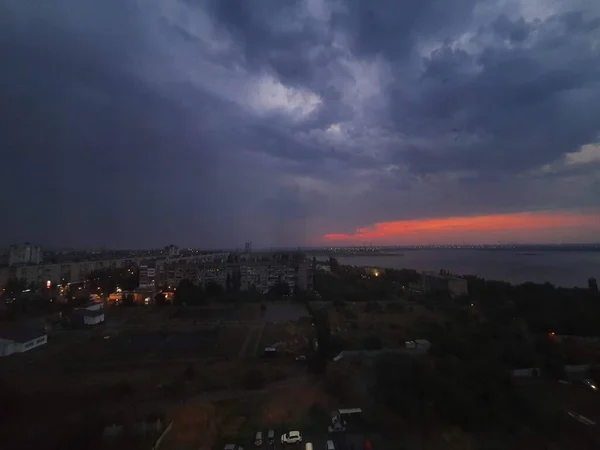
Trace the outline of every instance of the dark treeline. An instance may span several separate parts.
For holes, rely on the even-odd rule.
[[[410,269],[386,269],[377,276],[369,273],[364,267],[341,266],[335,258],[330,258],[331,273],[325,273],[319,272],[315,273],[314,287],[319,293],[323,300],[336,302],[349,301],[393,300],[407,290],[409,283],[418,281],[420,276],[417,271]]]
[[[600,319],[600,298],[596,290],[592,289],[556,287],[548,283],[543,284],[527,283],[515,286],[505,282],[484,279],[472,276],[464,276],[468,283],[468,296],[451,300],[444,292],[430,292],[420,298],[427,306],[440,308],[459,306],[468,307],[473,305],[489,320],[499,324],[505,324],[517,318],[524,319],[531,332],[539,333],[544,332],[584,336],[597,336]],[[409,269],[384,269],[377,277],[364,267],[340,266],[335,259],[331,257],[330,262],[332,273],[315,273],[315,288],[321,296],[323,300],[337,302],[351,301],[355,302],[400,299],[414,300],[418,297],[408,289],[409,283],[419,281],[420,275],[417,271]]]
[[[557,334],[564,334],[584,336],[596,336],[600,333],[598,327],[600,320],[600,298],[597,293],[589,289],[575,288],[560,288],[548,283],[544,284],[527,283],[516,286],[504,282],[494,281],[488,281],[474,277],[467,277],[470,295],[465,300],[475,304],[490,320],[499,323],[506,323],[516,317],[525,320],[531,332],[553,332]]]
[[[458,426],[465,431],[504,430],[510,433],[533,432],[557,439],[561,414],[560,405],[550,404],[540,391],[524,389],[511,375],[513,369],[538,368],[540,376],[558,379],[565,379],[565,364],[600,363],[593,354],[581,353],[559,341],[555,335],[597,336],[600,319],[600,298],[594,289],[558,288],[550,284],[527,283],[515,286],[508,283],[467,277],[469,295],[452,299],[447,291],[416,293],[407,288],[409,283],[419,281],[420,275],[412,270],[384,270],[376,274],[373,269],[341,266],[332,260],[332,273],[316,273],[315,286],[323,300],[332,301],[338,311],[347,312],[345,301],[365,302],[364,311],[373,314],[384,314],[393,307],[408,314],[412,308],[424,307],[432,313],[429,317],[417,320],[406,330],[407,336],[425,338],[431,342],[429,357],[422,358],[390,353],[375,358],[374,364],[361,366],[348,362],[331,363],[331,358],[341,350],[339,342],[344,337],[331,332],[326,307],[312,312],[319,344],[318,355],[322,361],[316,368],[327,373],[332,394],[346,401],[348,392],[366,390],[367,397],[413,424],[424,427],[439,420]],[[363,348],[378,349],[380,345],[373,330]],[[397,303],[383,304],[378,300],[401,300]]]

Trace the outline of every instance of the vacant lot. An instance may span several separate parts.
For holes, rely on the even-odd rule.
[[[285,323],[270,323],[265,326],[259,348],[260,352],[266,347],[272,347],[276,348],[281,352],[289,352],[295,354],[305,354],[309,348],[311,339],[314,335],[313,328],[309,322],[289,322]]]
[[[346,302],[343,306],[329,308],[329,315],[332,333],[340,336],[351,346],[347,349],[361,349],[365,340],[369,338],[376,337],[381,340],[381,345],[385,348],[396,348],[405,346],[405,340],[409,340],[427,337],[421,335],[421,326],[423,322],[439,320],[439,316],[428,310],[424,306],[403,301],[395,302],[372,302],[366,303],[360,302]]]
[[[553,431],[559,433],[555,438],[569,440],[571,448],[587,449],[600,448],[600,433],[597,425],[584,425],[568,415],[568,411],[585,416],[600,425],[600,398],[598,392],[594,392],[577,383],[569,384],[562,384],[555,380],[539,378],[516,380],[519,391],[541,406],[548,416],[556,419],[556,427]]]
[[[309,317],[310,315],[305,305],[303,304],[290,301],[265,303],[266,309],[264,317],[265,321],[270,322],[281,322],[296,321],[302,318]]]

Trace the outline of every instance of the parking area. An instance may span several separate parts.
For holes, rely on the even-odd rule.
[[[232,440],[231,443],[244,448],[244,450],[254,449],[261,450],[306,450],[306,444],[310,442],[313,450],[330,450],[327,445],[327,441],[332,441],[335,450],[363,450],[367,441],[371,443],[372,448],[382,449],[386,447],[381,436],[377,434],[355,433],[332,433],[313,431],[304,431],[300,430],[302,437],[302,442],[296,443],[285,444],[281,442],[281,436],[288,431],[293,431],[282,426],[272,428],[276,430],[274,444],[268,444],[267,439],[268,429],[260,430],[263,434],[263,442],[260,446],[255,445],[254,438],[249,438],[237,440]],[[223,447],[228,444],[223,444]]]
[[[225,445],[232,444],[245,450],[253,449],[270,450],[312,450],[306,448],[306,444],[310,443],[313,450],[327,450],[327,441],[332,441],[335,450],[363,450],[365,442],[371,442],[373,448],[387,448],[377,430],[365,420],[360,411],[351,416],[344,415],[344,422],[348,428],[344,431],[331,432],[328,428],[332,425],[332,415],[337,406],[320,387],[309,384],[302,386],[297,386],[278,391],[272,395],[217,405],[216,415],[221,418],[221,423],[231,425],[223,427],[218,440],[212,443],[211,448],[224,450]],[[282,442],[282,436],[293,431],[300,431],[302,438],[301,442],[293,442],[297,439],[292,438],[290,442]],[[257,446],[256,439],[256,432],[262,432],[262,441]],[[268,442],[269,430],[274,430],[274,438],[272,443]]]

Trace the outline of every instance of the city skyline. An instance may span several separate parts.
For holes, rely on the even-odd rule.
[[[35,241],[46,247],[158,248],[168,240],[183,246],[206,248],[241,248],[250,241],[253,248],[348,245],[367,240],[378,245],[600,242],[600,84],[600,3],[593,0],[571,2],[511,0],[424,2],[412,3],[308,0],[300,2],[265,2],[160,0],[109,2],[59,0],[45,4],[8,0],[0,8],[0,46],[8,64],[0,76],[6,95],[0,115],[6,168],[0,183],[4,193],[0,245]]]

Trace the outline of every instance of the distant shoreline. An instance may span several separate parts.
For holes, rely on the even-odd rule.
[[[377,254],[361,253],[320,253],[318,257],[322,262],[330,257],[334,258],[342,265],[377,267],[392,269],[413,269],[419,271],[432,271],[447,270],[454,274],[471,275],[490,280],[502,280],[516,285],[528,282],[543,283],[548,282],[560,287],[586,287],[590,276],[598,278],[600,274],[600,251],[527,251],[508,249],[476,249],[468,249],[451,249],[430,249],[421,251],[405,251],[401,254],[381,251]]]
[[[404,256],[403,252],[394,253],[392,252],[357,252],[353,253],[339,252],[315,252],[310,254],[316,257],[337,257],[335,256],[344,257],[360,257],[371,256],[375,257],[375,256],[379,257],[392,256]]]
[[[525,246],[503,247],[442,247],[399,247],[395,249],[391,248],[385,248],[377,250],[346,250],[342,248],[335,250],[322,249],[306,250],[304,252],[310,255],[323,255],[356,256],[395,256],[402,255],[406,252],[429,251],[471,251],[494,252],[514,252],[521,255],[531,255],[543,252],[600,252],[600,245],[588,246]]]

